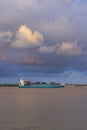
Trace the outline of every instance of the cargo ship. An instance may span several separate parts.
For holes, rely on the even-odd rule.
[[[37,82],[33,82],[33,83],[29,81],[24,81],[23,78],[20,78],[19,84],[19,88],[64,88],[64,85],[60,84],[57,84],[53,82],[49,83],[41,82],[43,83]]]

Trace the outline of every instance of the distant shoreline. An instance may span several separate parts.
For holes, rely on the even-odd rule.
[[[0,84],[0,87],[18,87],[18,84]]]
[[[65,84],[65,86],[64,84],[65,88],[69,88],[80,87],[87,87],[87,84]]]

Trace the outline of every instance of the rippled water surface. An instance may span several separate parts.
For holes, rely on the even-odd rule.
[[[74,88],[54,89],[24,89],[13,87],[14,88],[8,87],[9,88],[4,87],[0,87],[0,130],[87,130],[87,88]]]

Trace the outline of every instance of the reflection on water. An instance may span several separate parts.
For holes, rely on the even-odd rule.
[[[87,88],[73,88],[55,89],[28,89],[10,88],[12,87],[5,88],[7,87],[3,88],[1,86],[0,91],[0,130],[87,130]]]

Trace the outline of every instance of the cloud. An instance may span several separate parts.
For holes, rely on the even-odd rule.
[[[15,8],[20,11],[25,11],[26,9],[37,8],[38,7],[37,0],[17,0],[17,2],[14,0],[12,1],[10,0],[9,4],[7,4]]]
[[[55,50],[56,49],[56,45],[52,46],[48,46],[45,45],[41,46],[40,47],[38,50],[39,52],[44,53],[53,53]]]
[[[8,31],[0,31],[0,38],[7,37],[11,38],[12,36],[12,31],[11,33],[8,29]]]
[[[22,25],[19,29],[16,35],[16,39],[15,40],[11,45],[11,47],[16,48],[22,48],[33,47],[42,45],[43,40],[43,36],[40,32],[36,31],[32,32],[32,30],[25,25]]]
[[[82,54],[82,51],[80,45],[78,45],[77,41],[71,42],[72,41],[68,42],[64,42],[60,44],[57,50],[57,54],[62,55],[64,55],[73,56]]]
[[[5,43],[11,42],[11,37],[12,39],[13,33],[12,32],[8,30],[9,31],[0,31],[0,46],[1,46]]]
[[[86,51],[83,51],[81,46],[76,42],[78,41],[70,41],[68,42],[69,41],[65,42],[59,43],[49,46],[44,45],[39,47],[38,51],[41,53],[48,53],[46,54],[51,53],[53,53],[59,55],[73,56],[78,56],[82,54],[86,54]]]
[[[0,61],[4,61],[8,59],[8,56],[6,55],[0,55]]]
[[[69,3],[73,0],[62,0],[66,3]]]
[[[58,18],[54,19],[53,19],[50,21],[45,21],[43,22],[43,26],[40,24],[39,28],[44,32],[45,32],[45,35],[47,38],[48,39],[52,42],[53,42],[56,41],[54,42],[60,41],[64,39],[64,40],[69,39],[71,40],[75,38],[77,35],[76,36],[77,30],[78,29],[75,24],[76,23],[71,22],[68,17],[64,16],[59,16]]]
[[[32,56],[30,53],[30,55],[26,53],[24,54],[22,54],[21,57],[19,57],[16,61],[12,61],[16,63],[16,64],[29,65],[40,65],[44,64],[44,61],[38,57],[38,56],[33,54]]]

